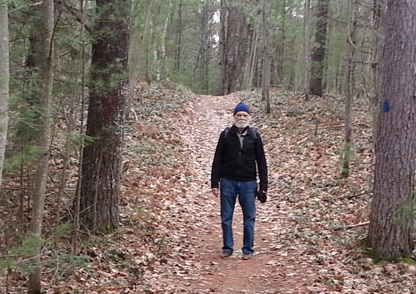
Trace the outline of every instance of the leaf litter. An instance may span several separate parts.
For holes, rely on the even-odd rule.
[[[385,263],[375,264],[363,251],[363,242],[367,234],[368,205],[371,200],[372,165],[373,160],[371,124],[366,100],[357,102],[354,111],[354,156],[351,163],[351,176],[347,179],[341,178],[339,161],[343,138],[342,101],[334,97],[312,97],[307,102],[302,95],[276,90],[271,93],[272,114],[265,113],[265,104],[259,91],[244,91],[225,96],[197,96],[181,88],[142,85],[138,88],[133,114],[127,127],[123,187],[121,200],[122,224],[118,232],[91,240],[78,254],[88,257],[86,265],[65,270],[57,268],[45,270],[43,288],[47,294],[80,293],[245,293],[258,294],[277,293],[281,294],[300,293],[416,293],[416,266],[404,263],[390,264]],[[240,208],[236,207],[234,222],[235,253],[226,260],[219,258],[222,244],[219,208],[219,199],[211,194],[209,180],[212,159],[219,133],[232,122],[232,109],[243,98],[252,108],[254,125],[262,135],[268,159],[270,188],[268,202],[257,205],[255,256],[251,261],[241,261],[242,231],[242,217]]]

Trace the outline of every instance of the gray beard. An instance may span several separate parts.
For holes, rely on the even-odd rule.
[[[243,129],[247,127],[248,125],[248,124],[246,121],[245,123],[241,122],[235,122],[235,126],[239,129]]]

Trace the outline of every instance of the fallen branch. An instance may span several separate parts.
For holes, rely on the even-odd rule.
[[[335,227],[336,232],[338,230],[344,230],[358,227],[367,225],[371,222],[367,221],[366,222],[358,223],[359,224],[354,224],[342,227],[336,228]]]
[[[352,195],[343,197],[344,198],[349,200],[363,195],[371,195],[372,192],[371,192],[368,191],[364,192],[357,194]]]

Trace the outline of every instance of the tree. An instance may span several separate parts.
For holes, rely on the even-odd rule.
[[[4,163],[4,157],[7,137],[8,119],[9,88],[9,44],[8,11],[8,1],[4,0],[0,0],[0,190],[1,188],[2,174]]]
[[[328,17],[328,10],[329,0],[318,0],[317,9],[318,10],[315,37],[315,43],[312,49],[311,60],[311,74],[309,84],[309,90],[310,94],[315,95],[322,96],[323,92],[323,73],[325,56],[326,48],[327,29]]]
[[[208,94],[209,92],[209,75],[210,53],[210,49],[212,45],[212,21],[213,9],[212,5],[209,1],[205,1],[201,4],[202,6],[199,44],[200,44],[195,66],[194,73],[195,84],[200,84],[199,88],[201,93]]]
[[[96,7],[98,15],[95,25],[95,38],[92,48],[90,93],[89,100],[86,135],[92,138],[92,142],[88,143],[84,149],[82,163],[82,174],[80,204],[80,218],[82,225],[94,232],[103,232],[114,229],[118,225],[119,219],[119,212],[118,201],[120,192],[122,147],[123,141],[124,114],[126,98],[128,51],[128,26],[125,20],[128,15],[127,0],[97,0]]]
[[[262,38],[263,36],[263,69],[262,82],[263,80],[262,87],[262,98],[266,101],[267,113],[270,113],[270,96],[269,89],[270,91],[271,69],[271,58],[269,38],[270,37],[269,30],[269,0],[263,0],[263,33]]]
[[[248,17],[244,13],[241,8],[238,1],[234,0],[221,0],[220,25],[220,60],[221,70],[219,85],[219,93],[225,95],[242,89],[244,75],[243,74],[246,64],[249,50],[249,34],[250,30],[249,25],[247,22]]]
[[[42,109],[40,123],[39,133],[37,141],[37,147],[39,150],[39,157],[36,169],[35,184],[35,189],[33,199],[32,214],[29,229],[29,236],[34,236],[37,240],[33,258],[35,265],[33,272],[29,275],[28,288],[28,294],[41,294],[41,283],[40,279],[41,265],[40,261],[42,225],[43,220],[46,186],[48,171],[50,150],[49,150],[51,134],[51,107],[53,83],[53,62],[54,58],[53,39],[54,17],[54,0],[45,0],[42,4],[42,15],[41,40],[40,61],[41,95],[39,98]]]
[[[350,168],[350,163],[352,139],[352,107],[354,94],[355,84],[355,59],[357,42],[356,41],[357,27],[356,10],[358,9],[358,5],[357,0],[350,0],[349,3],[350,9],[348,27],[347,47],[347,51],[346,78],[344,87],[345,97],[346,102],[345,105],[345,134],[343,155],[342,162],[343,165],[341,175],[342,177],[346,178],[349,176]]]
[[[177,46],[176,51],[176,64],[175,68],[177,72],[179,72],[181,64],[181,56],[182,36],[182,22],[183,4],[183,0],[179,0],[178,7],[178,19],[176,37],[176,42]]]
[[[415,22],[416,4],[415,0],[388,0],[385,19],[385,35],[382,55],[381,74],[381,86],[377,127],[377,136],[375,144],[375,173],[368,239],[368,244],[376,257],[387,260],[397,260],[402,257],[410,256],[414,246],[412,239],[413,219],[413,205],[415,140],[415,101],[416,81],[414,77],[414,71],[416,63],[416,27]]]

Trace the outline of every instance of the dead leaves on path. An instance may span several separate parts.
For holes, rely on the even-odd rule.
[[[91,240],[79,253],[88,258],[85,267],[51,270],[44,286],[46,293],[62,294],[67,293],[227,293],[273,294],[305,293],[416,293],[416,267],[408,264],[375,264],[362,251],[362,241],[366,235],[367,226],[347,227],[368,221],[368,207],[372,175],[372,151],[371,122],[365,101],[357,102],[354,116],[355,151],[349,180],[340,178],[339,161],[343,138],[342,101],[336,97],[312,98],[307,102],[300,96],[280,91],[272,92],[272,113],[266,115],[260,93],[254,91],[237,93],[229,97],[217,97],[205,96],[198,99],[191,93],[181,89],[150,87],[139,88],[140,98],[136,101],[134,114],[126,132],[125,163],[121,212],[123,224],[117,233]],[[209,183],[211,161],[219,132],[231,122],[230,118],[232,107],[242,98],[251,106],[254,116],[254,126],[258,128],[264,141],[270,170],[270,189],[268,202],[258,205],[256,255],[250,263],[242,263],[237,254],[227,263],[216,258],[221,246],[221,235],[218,200],[210,194]],[[229,276],[242,271],[246,284]],[[241,241],[241,228],[236,221],[236,239]]]

